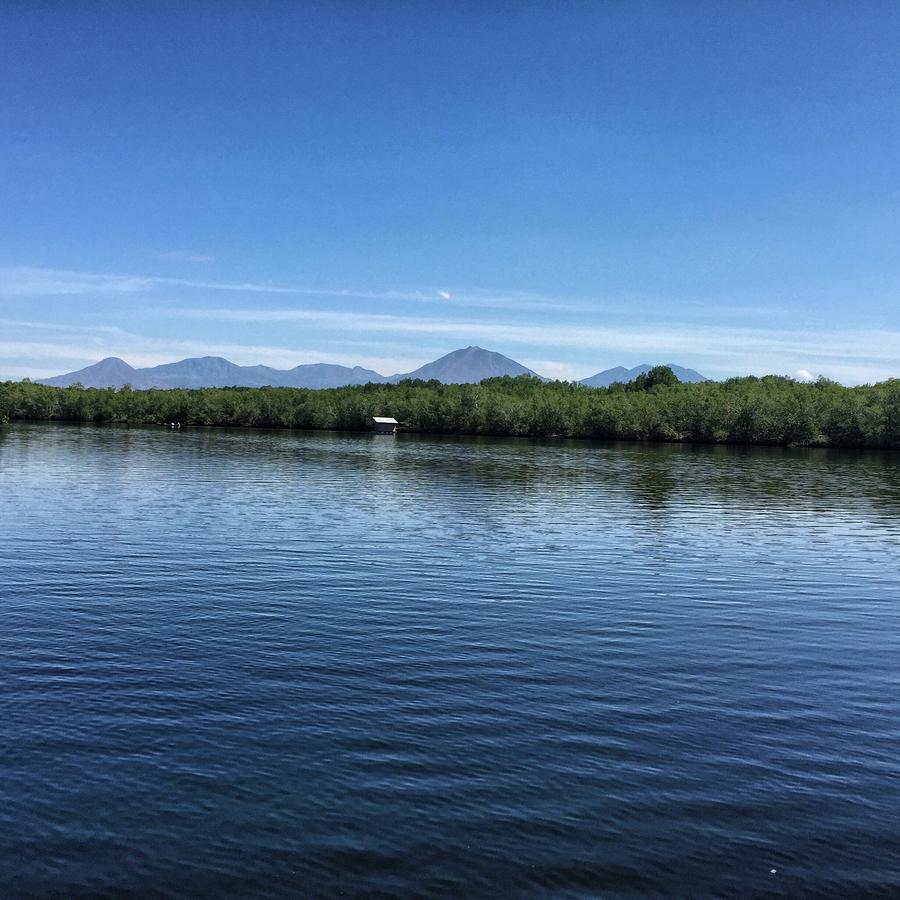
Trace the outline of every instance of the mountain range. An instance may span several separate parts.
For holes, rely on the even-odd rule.
[[[120,358],[110,357],[95,364],[74,372],[41,380],[41,384],[64,387],[77,383],[93,388],[121,387],[127,384],[135,389],[158,388],[189,388],[237,386],[248,387],[277,386],[323,388],[387,381],[385,377],[370,369],[324,364],[301,365],[289,370],[281,370],[266,366],[240,366],[220,357],[191,358],[147,368],[134,368]]]
[[[411,372],[386,376],[360,366],[350,367],[332,364],[307,364],[284,370],[261,365],[240,366],[220,357],[193,358],[147,368],[135,368],[119,358],[109,357],[80,370],[38,381],[44,385],[64,387],[79,383],[85,387],[102,388],[119,388],[127,384],[136,389],[158,388],[243,387],[279,386],[319,389],[369,383],[395,383],[408,379],[436,380],[446,383],[476,383],[489,377],[527,375],[539,377],[534,371],[500,353],[471,346],[454,351]],[[628,382],[652,367],[647,363],[631,369],[617,367],[600,372],[579,382],[590,387],[605,387],[617,381]],[[681,381],[697,382],[707,380],[694,370],[669,364]]]
[[[645,363],[629,369],[619,366],[602,371],[580,381],[579,383],[591,387],[607,387],[616,382],[628,383],[640,375],[648,372],[654,367]],[[665,363],[681,382],[696,383],[709,380],[694,370],[683,367],[673,363]]]

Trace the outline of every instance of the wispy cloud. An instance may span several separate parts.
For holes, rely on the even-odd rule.
[[[15,341],[0,341],[0,356],[6,361],[34,361],[42,363],[48,360],[60,360],[66,363],[88,364],[98,361],[98,349],[93,346],[87,346],[82,343],[67,343],[63,341],[38,341],[19,340]],[[106,353],[102,355],[116,355]]]
[[[126,294],[146,291],[152,288],[154,279],[144,276],[129,276],[22,267],[1,267],[0,272],[0,297],[8,298],[97,294]]]
[[[232,322],[303,322],[338,328],[350,328],[369,331],[457,336],[464,338],[530,345],[544,345],[591,350],[667,353],[688,352],[709,356],[733,358],[734,354],[777,353],[839,360],[849,358],[900,362],[900,332],[863,330],[851,331],[799,331],[708,325],[693,326],[611,327],[600,326],[489,321],[464,318],[424,317],[314,309],[185,308],[164,313],[179,317]]]
[[[455,307],[516,310],[548,310],[578,312],[594,308],[590,303],[516,292],[504,294],[479,289],[453,290],[426,288],[406,290],[371,290],[351,288],[339,289],[277,284],[269,281],[221,281],[148,275],[127,275],[112,273],[98,273],[30,267],[0,267],[0,297],[10,298],[147,292],[167,287],[219,292],[280,295],[335,300],[369,300],[442,305],[452,298]],[[197,256],[190,261],[211,261],[212,257]]]
[[[359,365],[386,374],[413,370],[425,362],[425,358],[403,355],[355,354],[257,343],[161,338],[135,334],[119,329],[79,329],[67,335],[65,325],[56,330],[57,336],[42,334],[40,339],[0,340],[0,380],[11,377],[43,378],[86,366],[110,356],[120,357],[135,367],[145,367],[178,361],[186,357],[223,356],[240,365],[265,365],[284,369],[307,363],[331,363],[350,366]]]
[[[371,349],[383,346],[379,341],[358,342],[346,328],[341,332],[341,352],[322,351],[319,339],[313,348],[253,342],[243,343],[195,339],[173,339],[134,334],[120,329],[59,326],[56,330],[41,323],[17,322],[26,328],[14,339],[0,340],[1,377],[44,377],[83,367],[107,356],[119,356],[135,366],[151,366],[193,356],[224,356],[241,365],[265,364],[281,369],[315,361],[364,366],[384,374],[411,371],[431,358],[471,340],[471,336],[450,341],[447,334],[436,335],[437,351],[421,339],[415,342],[417,355],[373,353]],[[864,355],[865,344],[875,336],[868,333],[854,335],[848,358],[815,358],[812,352],[757,335],[757,343],[740,346],[749,339],[747,335],[731,335],[729,346],[697,352],[697,345],[712,338],[711,334],[683,333],[602,332],[589,337],[539,330],[546,343],[557,345],[562,352],[557,359],[520,354],[509,346],[519,339],[537,343],[537,333],[511,335],[492,332],[492,340],[475,339],[489,347],[513,354],[534,371],[552,378],[576,380],[616,363],[679,361],[671,346],[679,342],[691,348],[701,363],[690,360],[709,376],[726,377],[735,374],[789,374],[796,378],[819,372],[848,384],[878,381],[897,376],[900,370],[897,358],[874,361]],[[571,343],[581,348],[587,339],[598,343],[586,356],[571,356]],[[29,325],[38,332],[33,339],[26,336]],[[798,370],[797,359],[813,360]],[[884,337],[886,342],[897,341],[897,335]],[[634,351],[635,343],[644,345],[639,354]],[[349,348],[360,345],[360,354]]]
[[[81,332],[93,334],[121,335],[127,333],[122,329],[116,326],[88,325],[78,325],[66,323],[1,318],[0,326],[9,329],[16,329],[35,330],[65,334],[77,333]]]
[[[447,308],[530,313],[569,314],[573,316],[602,315],[631,317],[638,306],[646,312],[654,309],[657,318],[673,315],[671,307],[666,297],[563,297],[519,291],[501,291],[478,288],[423,287],[412,289],[377,290],[356,288],[324,288],[276,283],[272,281],[224,281],[166,276],[87,272],[35,267],[0,267],[0,298],[43,297],[74,295],[96,295],[131,294],[172,289],[212,293],[231,293],[316,299],[334,304],[344,301],[374,301],[385,304],[405,304],[439,307],[443,313]],[[747,320],[785,321],[786,315],[781,305],[741,304],[737,305],[696,301],[679,305],[679,317],[700,320],[742,319]],[[212,257],[197,255],[192,261],[211,261]],[[181,255],[182,251],[172,251],[181,259]]]
[[[575,381],[595,373],[595,370],[588,371],[585,367],[574,366],[568,363],[544,359],[533,359],[525,357],[517,360],[533,371],[550,379],[564,381]]]
[[[235,306],[205,307],[215,295],[197,295],[197,302],[158,303],[138,305],[145,325],[178,322],[177,333],[199,332],[197,340],[137,336],[107,324],[97,327],[39,322],[35,313],[4,319],[3,365],[44,367],[49,358],[64,364],[92,362],[107,354],[121,356],[136,364],[154,364],[193,355],[224,355],[244,364],[263,363],[280,367],[320,361],[364,365],[384,373],[410,370],[428,359],[463,345],[477,343],[523,359],[530,368],[552,377],[579,378],[614,365],[672,361],[691,366],[708,375],[821,373],[849,384],[900,376],[900,333],[895,329],[792,328],[783,322],[729,324],[726,320],[672,324],[659,315],[608,317],[609,307],[570,305],[534,295],[452,290],[444,287],[409,291],[320,290],[258,282],[226,282],[17,267],[0,269],[0,297],[15,298],[66,296],[133,295],[175,287],[191,290],[280,296],[279,307],[264,306],[262,298],[237,298]],[[255,339],[247,344],[212,341],[208,332],[233,322],[248,327],[230,330]],[[369,305],[370,313],[340,302],[344,299],[384,301]],[[559,315],[526,316],[524,310],[552,308]],[[436,305],[405,310],[402,302]],[[283,346],[293,337],[303,349]],[[291,297],[304,300],[292,306]],[[125,315],[112,321],[130,321]]]

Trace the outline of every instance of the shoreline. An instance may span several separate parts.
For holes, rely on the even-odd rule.
[[[51,421],[79,423],[196,427],[257,428],[369,433],[373,416],[390,416],[399,420],[401,432],[418,434],[718,445],[900,450],[900,380],[849,388],[824,380],[805,384],[777,376],[751,377],[720,382],[657,384],[648,388],[637,382],[594,389],[566,382],[544,382],[526,376],[489,379],[477,384],[445,384],[435,381],[409,381],[325,389],[263,387],[183,388],[155,389],[54,387],[25,382],[0,382],[0,421]]]
[[[407,428],[394,435],[379,435],[368,429],[315,428],[287,426],[229,424],[210,423],[184,424],[178,429],[173,429],[168,423],[129,421],[94,421],[56,418],[48,419],[16,418],[0,424],[0,435],[4,428],[14,428],[18,426],[59,426],[77,428],[85,427],[103,429],[145,429],[184,432],[210,432],[218,430],[235,433],[260,433],[273,432],[282,434],[324,435],[402,440],[407,437],[437,439],[453,439],[550,443],[559,445],[572,444],[602,447],[620,446],[624,449],[645,447],[662,448],[720,448],[730,450],[738,449],[868,453],[886,452],[893,455],[900,451],[900,443],[893,445],[831,444],[794,444],[741,441],[719,441],[692,439],[618,438],[557,435],[522,435],[414,430]]]

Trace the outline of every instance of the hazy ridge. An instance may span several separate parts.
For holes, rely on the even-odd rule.
[[[543,377],[526,366],[498,352],[471,346],[451,352],[410,372],[385,376],[371,369],[322,363],[299,365],[286,371],[263,365],[241,366],[221,357],[192,358],[152,367],[136,368],[118,357],[109,357],[79,370],[40,380],[40,384],[66,388],[75,384],[95,388],[120,388],[127,384],[136,389],[165,388],[260,387],[264,386],[321,389],[373,383],[395,383],[407,379],[436,380],[446,384],[475,383],[491,377],[528,375]],[[578,382],[591,387],[605,387],[617,381],[628,382],[652,368],[648,363],[630,369],[620,366],[602,371]],[[699,382],[707,379],[696,371],[669,363],[681,382]]]

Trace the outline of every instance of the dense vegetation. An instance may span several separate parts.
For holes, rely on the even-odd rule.
[[[611,439],[842,446],[900,447],[900,380],[894,379],[875,385],[850,388],[822,379],[810,385],[775,376],[742,378],[697,384],[680,384],[670,370],[660,367],[628,384],[599,389],[562,382],[545,383],[530,377],[489,379],[477,385],[445,385],[435,381],[407,381],[396,385],[374,384],[325,390],[282,388],[237,388],[156,390],[55,388],[24,382],[0,382],[0,422],[16,419],[109,423],[151,423],[361,430],[369,429],[371,415],[395,415],[405,430],[436,433],[577,437]]]

